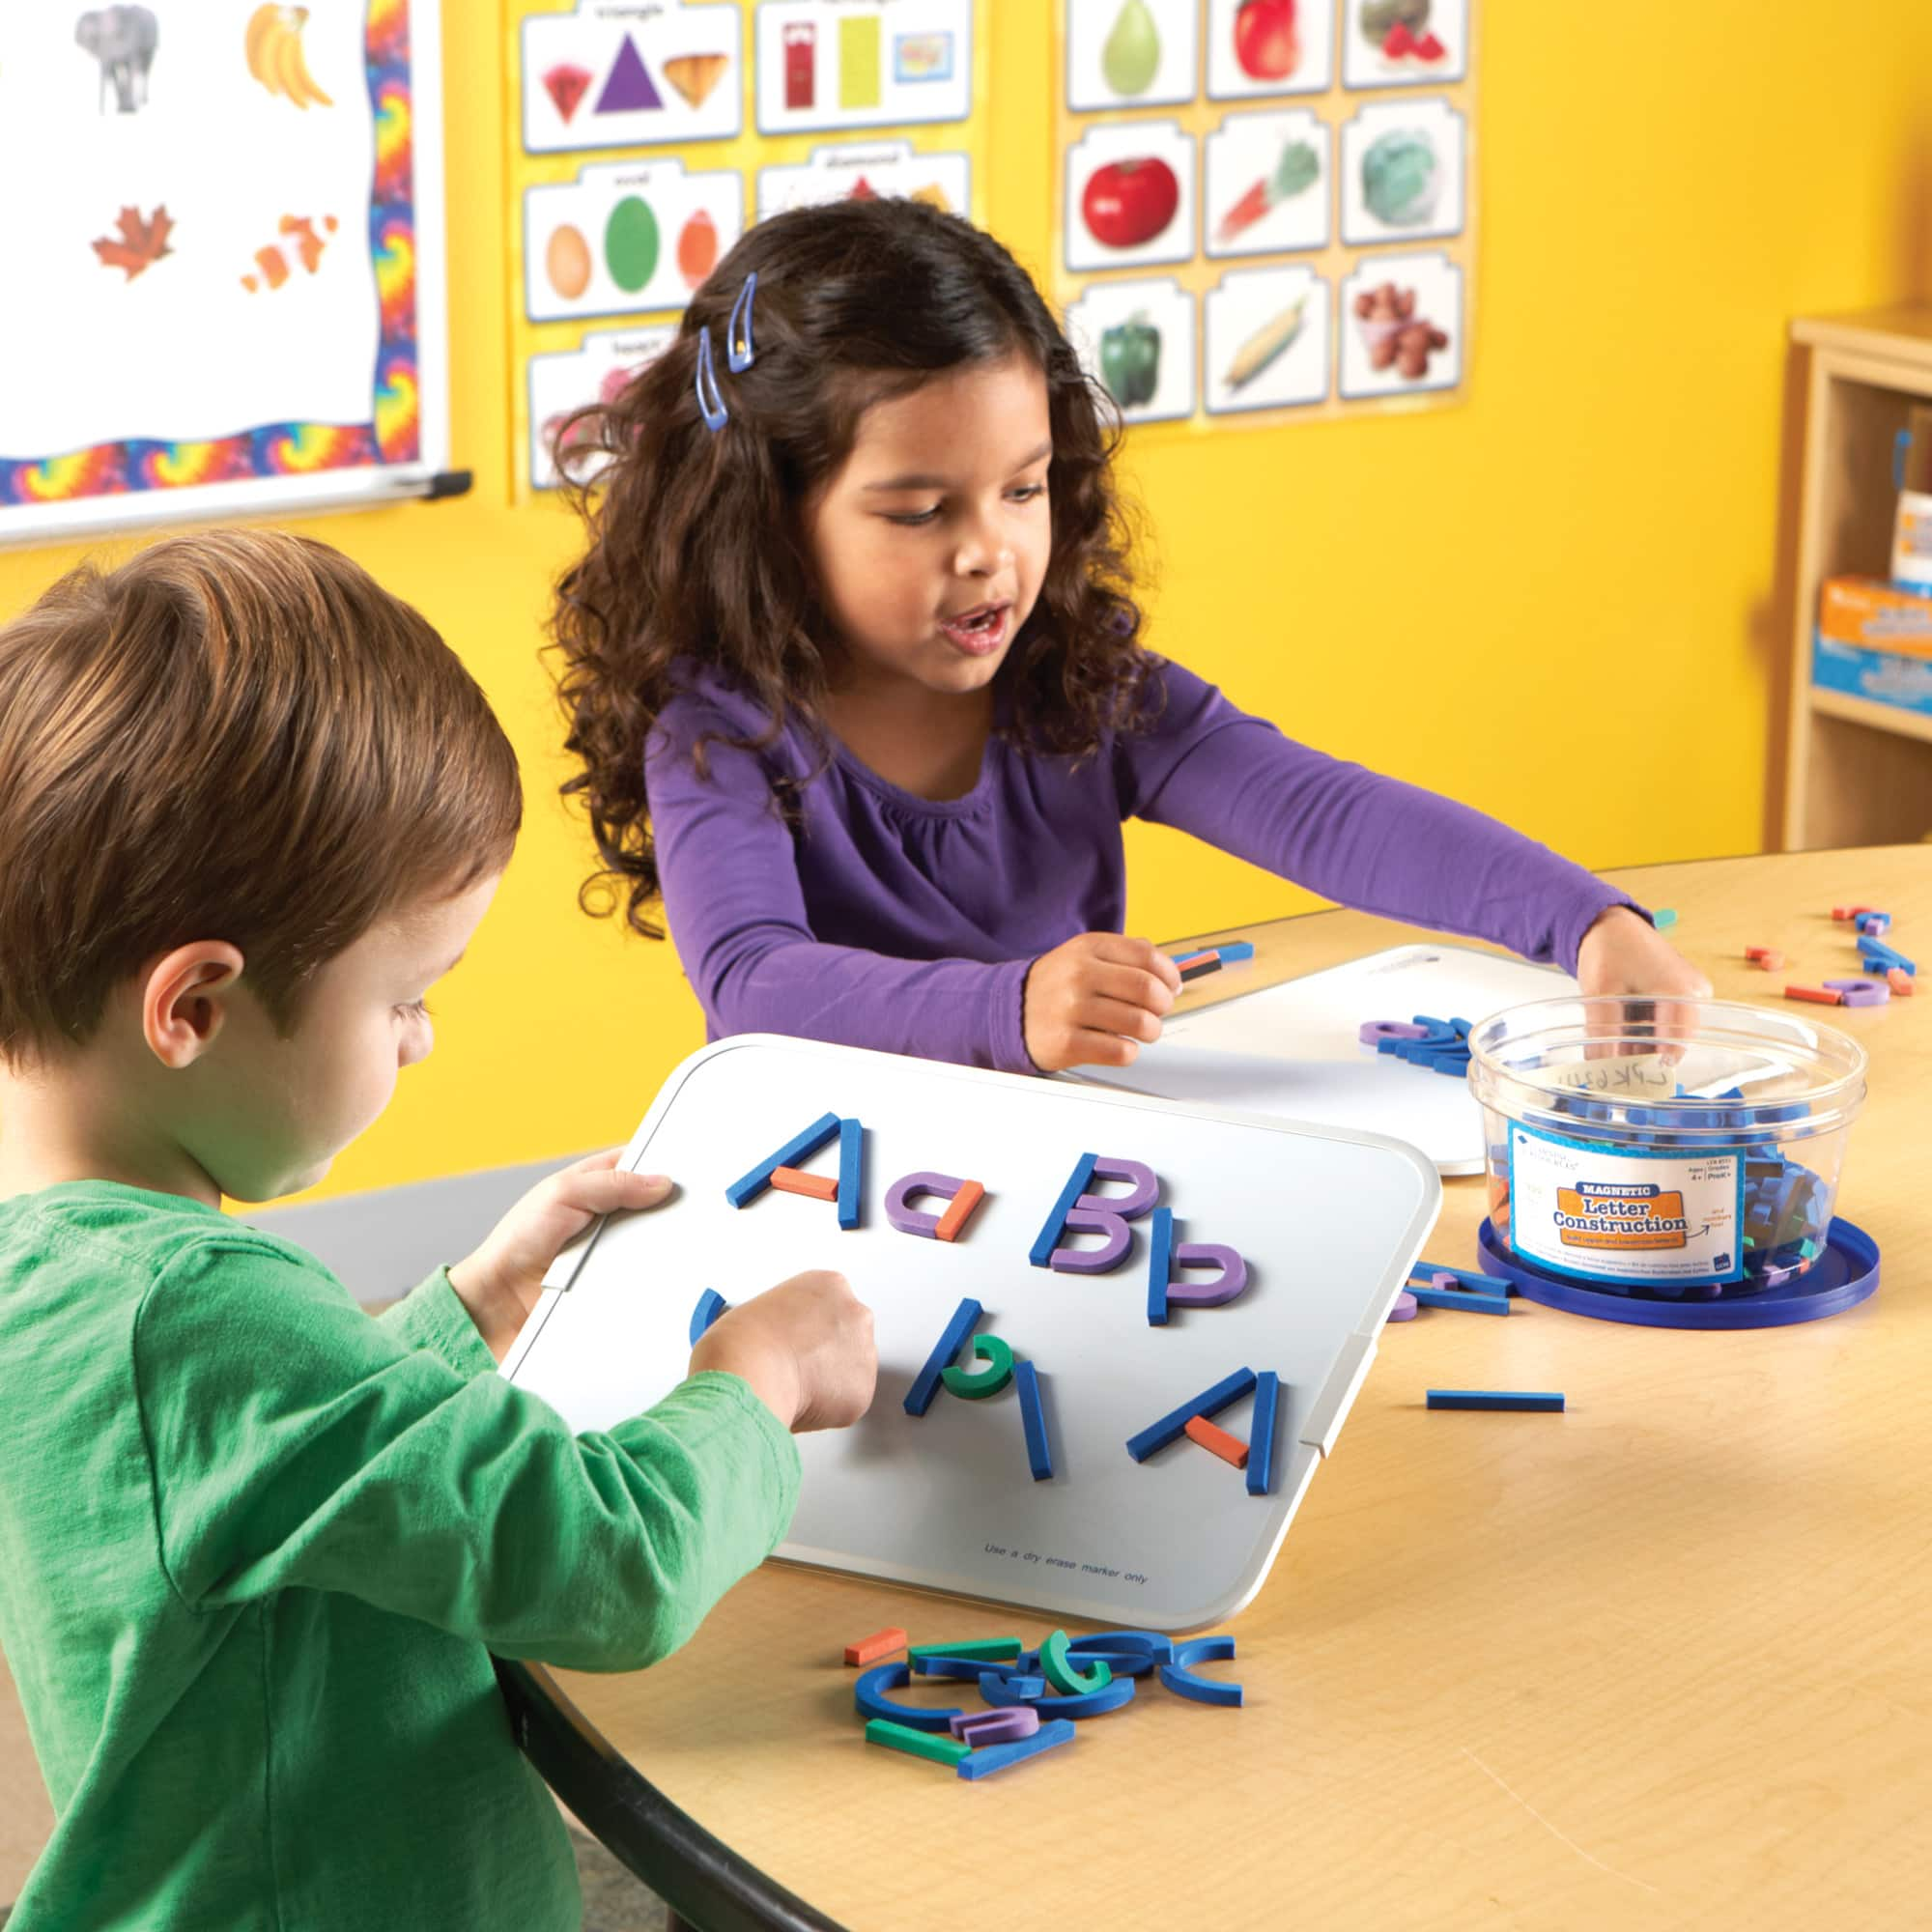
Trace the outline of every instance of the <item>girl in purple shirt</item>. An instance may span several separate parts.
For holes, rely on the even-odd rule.
[[[991,236],[915,202],[880,199],[787,213],[754,226],[696,294],[675,341],[611,404],[581,415],[560,439],[579,473],[588,551],[560,580],[553,622],[572,753],[605,869],[641,933],[659,897],[714,1035],[766,1030],[1020,1071],[1127,1065],[1159,1034],[1179,976],[1149,941],[1124,936],[1123,818],[1172,824],[1342,903],[1476,937],[1577,971],[1586,991],[1701,995],[1710,989],[1624,895],[1545,847],[1463,806],[1297,744],[1143,643],[1126,531],[1110,469],[1119,424],[1026,273]]]

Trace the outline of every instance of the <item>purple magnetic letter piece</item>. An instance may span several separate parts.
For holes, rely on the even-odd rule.
[[[1381,1040],[1395,1038],[1419,1039],[1427,1037],[1429,1030],[1413,1024],[1388,1021],[1372,1021],[1361,1024],[1358,1037],[1360,1043],[1366,1045],[1378,1045]]]
[[[1219,1265],[1223,1271],[1218,1279],[1202,1285],[1171,1280],[1166,1293],[1172,1305],[1205,1307],[1223,1305],[1239,1295],[1247,1287],[1247,1268],[1244,1259],[1231,1247],[1212,1243],[1180,1243],[1174,1249],[1173,1269]]]
[[[1038,1710],[1031,1704],[962,1713],[949,1721],[952,1734],[975,1747],[1011,1741],[1033,1735],[1039,1727]]]
[[[1131,1230],[1113,1210],[1094,1210],[1076,1207],[1067,1211],[1063,1226],[1064,1232],[1100,1233],[1109,1236],[1104,1246],[1094,1249],[1054,1248],[1048,1264],[1056,1271],[1096,1273],[1111,1270],[1125,1257],[1131,1240]]]
[[[1111,1196],[1094,1193],[1082,1195],[1075,1205],[1082,1210],[1110,1212],[1126,1220],[1135,1219],[1148,1211],[1157,1203],[1160,1191],[1158,1179],[1151,1167],[1135,1161],[1096,1157],[1093,1179],[1129,1182],[1133,1191],[1123,1196]]]
[[[1890,987],[1885,982],[1845,983],[1840,991],[1840,1003],[1849,1009],[1888,1004],[1890,998]]]
[[[956,1195],[963,1183],[959,1179],[924,1171],[909,1174],[892,1185],[886,1203],[888,1220],[895,1229],[905,1234],[935,1239],[939,1217],[909,1208],[907,1203],[912,1196],[923,1193],[950,1197]]]

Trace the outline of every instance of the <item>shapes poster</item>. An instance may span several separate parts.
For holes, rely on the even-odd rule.
[[[743,95],[742,14],[733,0],[689,0],[669,7],[587,4],[566,14],[531,14],[521,20],[522,144],[531,154],[729,138],[741,132]]]
[[[1081,354],[1133,423],[1284,420],[1443,402],[1463,387],[1470,365],[1474,180],[1473,0],[1054,0],[1058,20],[1055,279]]]
[[[517,213],[508,288],[514,497],[557,487],[557,440],[575,410],[610,401],[633,372],[675,341],[678,314],[753,219],[846,198],[902,195],[973,216],[983,181],[985,45],[979,0],[504,0],[504,43],[511,74],[505,135]]]
[[[0,9],[0,171],[14,186],[0,207],[0,246],[11,269],[6,355],[0,361],[0,537],[32,538],[136,522],[202,518],[421,493],[446,459],[439,70],[435,9],[418,0],[363,0],[303,10],[239,0],[122,6],[23,6]]]
[[[964,121],[972,103],[974,7],[965,0],[759,0],[754,12],[757,42],[756,122],[762,134]]]
[[[612,403],[637,373],[663,353],[676,334],[673,325],[664,324],[634,330],[609,330],[587,333],[577,349],[531,355],[527,360],[528,411],[534,432],[533,483],[539,489],[554,488],[558,481],[554,458],[559,440],[566,438],[570,414],[589,402]],[[595,466],[581,461],[576,471],[586,481],[594,479]]]
[[[532,186],[525,194],[526,313],[535,322],[681,307],[742,231],[742,178],[733,170],[689,174],[675,156],[586,166],[574,182]]]
[[[787,209],[846,199],[896,194],[923,201],[946,212],[967,213],[972,206],[972,156],[965,152],[917,150],[909,140],[890,143],[830,145],[814,148],[803,163],[760,168],[757,179],[757,213],[761,218]]]

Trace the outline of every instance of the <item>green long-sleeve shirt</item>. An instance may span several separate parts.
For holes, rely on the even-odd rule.
[[[383,1320],[373,1321],[321,1264],[298,1249],[188,1200],[103,1182],[75,1182],[0,1203],[0,1632],[58,1821],[8,1932],[192,1926],[196,1931],[574,1932],[582,1917],[571,1851],[554,1804],[513,1745],[486,1649],[583,1669],[638,1669],[674,1651],[722,1594],[767,1554],[790,1520],[800,1469],[793,1441],[738,1378],[704,1373],[611,1433],[576,1435],[546,1403],[504,1382],[444,1275],[434,1276]]]

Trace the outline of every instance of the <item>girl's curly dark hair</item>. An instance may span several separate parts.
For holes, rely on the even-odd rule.
[[[1078,755],[1094,753],[1107,730],[1135,723],[1150,700],[1130,563],[1131,534],[1110,472],[1120,435],[1118,411],[1089,376],[1029,276],[1000,243],[963,219],[909,200],[878,198],[788,212],[753,226],[696,292],[674,341],[609,404],[575,413],[556,437],[566,490],[587,527],[587,552],[559,579],[550,627],[569,749],[582,763],[560,790],[584,797],[602,865],[579,894],[587,911],[610,913],[623,889],[630,926],[662,937],[647,914],[660,886],[645,787],[645,738],[691,666],[718,668],[760,700],[772,724],[748,749],[771,744],[789,714],[822,736],[819,708],[836,641],[816,589],[804,519],[812,496],[847,458],[865,409],[959,366],[1025,355],[1046,378],[1053,442],[1049,478],[1053,547],[1041,592],[1000,671],[1009,735],[1032,751]],[[753,270],[755,360],[743,373],[726,373],[725,333],[731,304]],[[729,422],[716,434],[704,425],[693,388],[699,335],[708,329]]]

